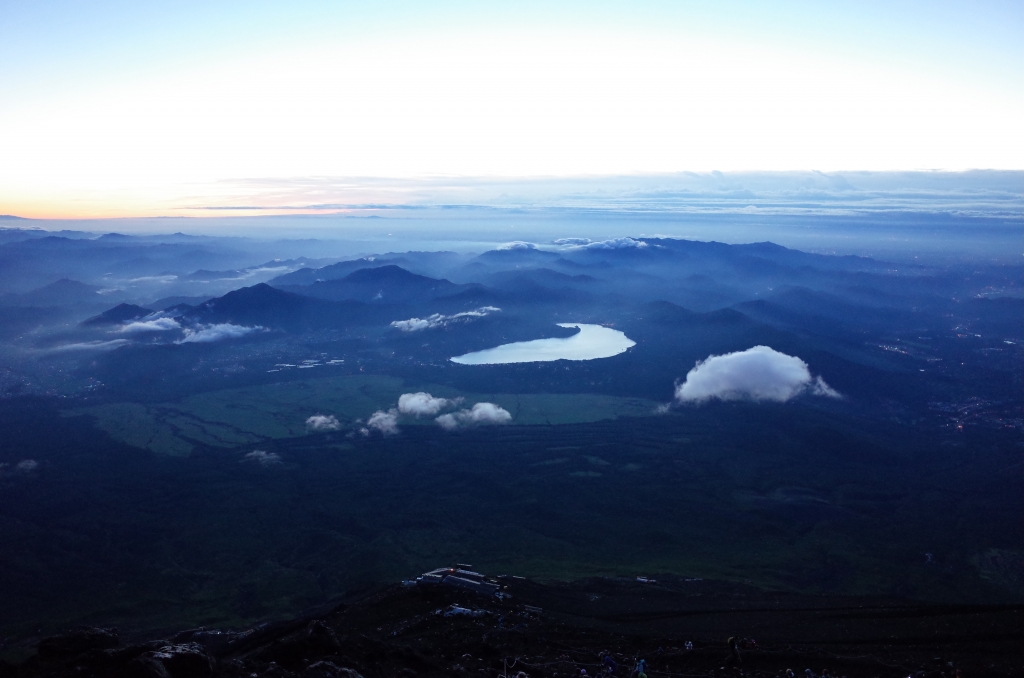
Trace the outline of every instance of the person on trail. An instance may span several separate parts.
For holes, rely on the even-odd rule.
[[[729,653],[725,661],[725,665],[728,667],[732,667],[743,662],[739,650],[737,639],[734,637],[730,637],[727,642]]]
[[[693,643],[690,641],[686,641],[685,645],[685,649],[688,651],[692,651],[693,649]]]
[[[647,663],[645,659],[640,659],[637,663],[633,671],[633,675],[637,678],[646,678],[646,673]]]
[[[613,675],[617,669],[617,664],[609,653],[605,653],[603,658],[603,662],[605,670],[608,674]]]

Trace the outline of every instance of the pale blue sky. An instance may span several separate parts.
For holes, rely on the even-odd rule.
[[[942,77],[980,79],[1009,87],[1024,84],[1024,3],[1017,1],[966,1],[750,2],[387,2],[151,2],[132,0],[98,2],[59,0],[40,2],[3,0],[0,4],[0,70],[5,98],[40,87],[67,86],[69,80],[101,81],[150,69],[172,69],[185,63],[321,41],[357,40],[388,33],[428,35],[493,28],[547,28],[569,32],[591,28],[647,33],[700,32],[741,41],[769,42],[865,60],[897,62]]]
[[[322,176],[559,176],[692,170],[848,170],[1021,168],[1024,148],[1019,121],[1024,114],[1024,2],[453,2],[0,2],[0,156],[0,211],[36,212],[59,203],[64,214],[119,204],[158,213],[199,196],[215,201],[223,182],[265,177]]]

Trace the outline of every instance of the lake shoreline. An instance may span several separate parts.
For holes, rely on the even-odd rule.
[[[511,343],[450,358],[451,362],[467,365],[506,364],[534,362],[548,362],[558,360],[574,360],[579,361],[606,358],[621,354],[637,344],[620,331],[600,325],[577,323],[558,323],[558,327],[576,327],[580,331],[568,338],[551,338]]]

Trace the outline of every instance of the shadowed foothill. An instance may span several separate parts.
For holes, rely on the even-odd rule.
[[[893,599],[796,596],[760,591],[737,584],[663,577],[656,583],[626,577],[543,584],[508,574],[490,578],[461,563],[362,594],[303,617],[240,630],[190,629],[154,640],[122,639],[112,630],[86,628],[40,641],[37,654],[17,665],[3,664],[4,676],[168,676],[172,678],[270,676],[285,678],[382,678],[395,675],[566,678],[577,676],[636,678],[664,676],[706,676],[725,678],[819,678],[846,676],[951,678],[1020,675],[1017,648],[1022,636],[1021,606],[948,606],[904,603]]]

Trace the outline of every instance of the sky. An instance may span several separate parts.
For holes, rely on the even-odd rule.
[[[1018,2],[598,2],[270,2],[0,1],[0,214],[55,218],[217,214],[208,207],[292,208],[315,203],[373,201],[386,183],[388,199],[400,203],[409,181],[444,179],[447,188],[482,179],[657,175],[685,172],[1024,169],[1024,3]]]

